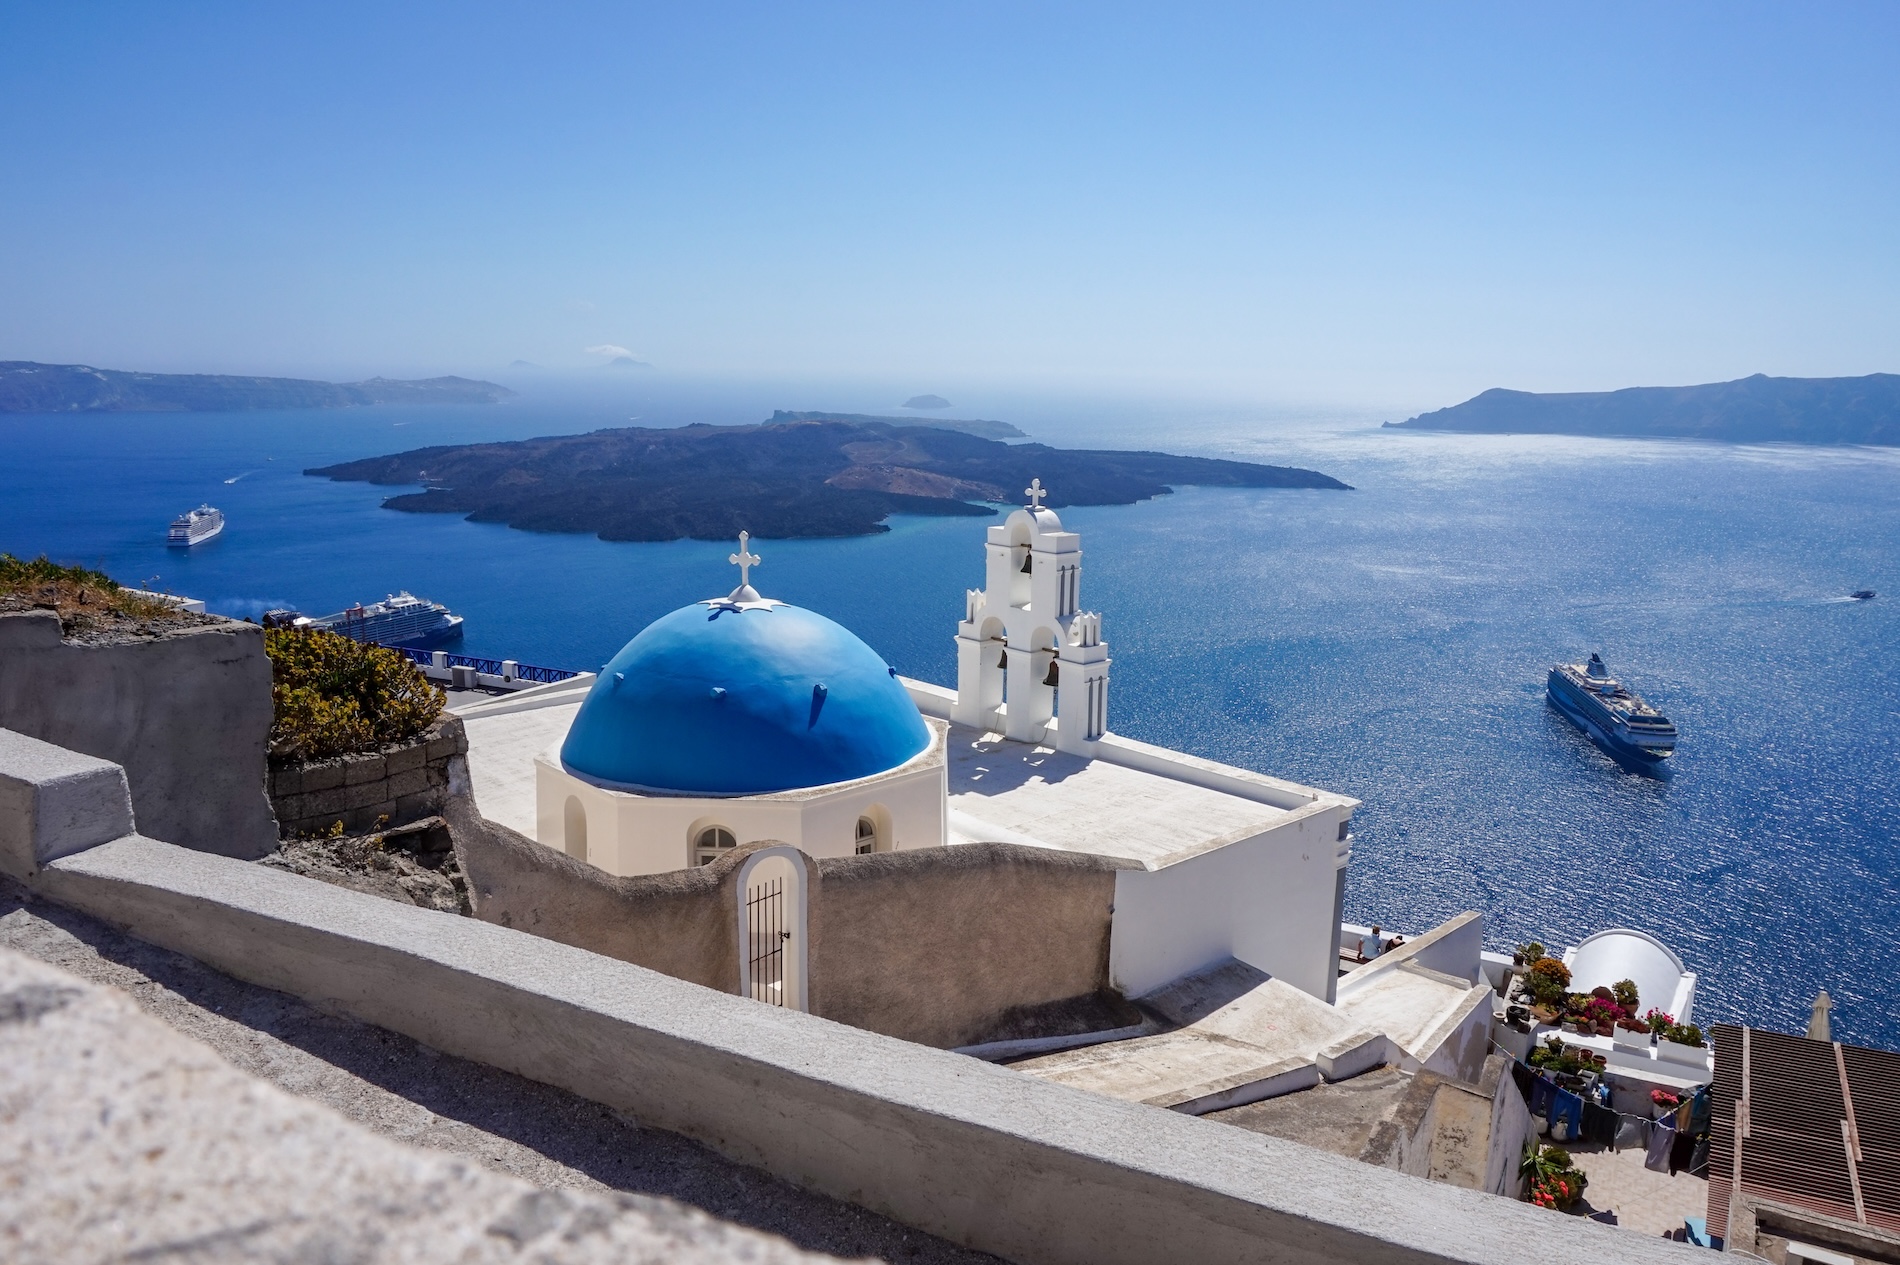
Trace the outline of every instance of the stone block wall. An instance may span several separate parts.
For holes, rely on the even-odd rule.
[[[468,744],[461,719],[446,715],[413,742],[369,752],[309,762],[273,758],[270,763],[270,794],[283,837],[328,833],[339,820],[347,833],[356,833],[381,826],[396,826],[440,813],[448,796],[450,759],[466,753]]]
[[[0,612],[0,727],[122,766],[139,827],[148,836],[203,851],[255,860],[276,846],[278,832],[266,786],[266,748],[272,720],[271,673],[261,628],[241,622],[211,618],[137,631],[100,631],[66,639],[55,611]]]

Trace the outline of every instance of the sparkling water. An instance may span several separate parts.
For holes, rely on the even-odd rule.
[[[1900,1047],[1900,983],[1873,950],[1900,928],[1900,691],[1900,451],[1414,434],[1343,421],[1079,408],[1007,417],[1059,446],[1150,447],[1306,465],[1355,484],[1355,492],[1188,489],[1138,506],[1061,510],[1084,540],[1083,608],[1102,611],[1113,660],[1110,725],[1121,733],[1359,797],[1347,915],[1417,933],[1466,908],[1483,912],[1494,949],[1533,938],[1560,945],[1607,926],[1633,926],[1657,934],[1702,975],[1697,1016],[1800,1031],[1817,988],[1833,995],[1837,1036]],[[581,430],[628,420],[618,412],[519,403],[495,408],[0,419],[0,549],[86,563],[253,618],[274,605],[320,614],[406,588],[466,616],[466,652],[576,669],[598,666],[653,617],[733,587],[732,542],[616,543],[380,509],[386,489],[303,477],[303,467],[415,447]],[[954,623],[982,573],[982,520],[905,518],[872,538],[755,542],[758,587],[851,626],[903,673],[951,684]],[[1624,770],[1544,703],[1547,668],[1591,653],[1677,722],[1683,736],[1667,780]],[[163,544],[170,518],[206,500],[228,515],[223,536],[186,552]],[[766,410],[710,397],[645,421],[756,421]]]

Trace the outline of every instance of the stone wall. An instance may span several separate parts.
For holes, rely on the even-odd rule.
[[[727,877],[742,860],[727,856],[709,866],[649,876],[616,877],[481,817],[468,793],[465,764],[457,759],[450,768],[460,793],[451,795],[443,808],[475,918],[640,966],[724,992],[738,991],[737,909]]]
[[[441,813],[448,796],[450,759],[467,754],[467,741],[461,719],[445,715],[414,741],[369,752],[309,762],[273,758],[269,761],[270,795],[283,838],[329,832],[339,820],[345,832],[353,833],[385,826],[396,826]]]
[[[0,613],[0,727],[123,766],[137,820],[150,834],[187,847],[251,860],[272,850],[279,836],[266,788],[266,749],[272,718],[271,671],[259,627],[237,621],[213,620],[142,635],[116,635],[64,641],[58,615],[44,610]]]
[[[807,862],[810,1012],[866,1030],[942,1048],[1104,1029],[1138,1022],[1138,1015],[1108,987],[1109,924],[1116,864],[1097,858],[1004,844],[983,844]],[[743,847],[705,867],[650,876],[616,877],[481,818],[471,799],[458,794],[444,807],[476,917],[730,993],[739,989],[737,872],[756,845]]]
[[[847,1024],[941,1048],[1104,1030],[1140,1022],[1140,1015],[1109,988],[1110,925],[1118,863],[1097,857],[1001,843],[986,843],[820,860],[810,906],[810,957],[812,1012]]]

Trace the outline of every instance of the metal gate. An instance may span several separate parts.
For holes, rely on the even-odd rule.
[[[748,928],[750,993],[753,999],[781,1006],[787,1005],[785,982],[786,946],[792,935],[787,922],[785,878],[771,878],[747,887],[745,908]]]

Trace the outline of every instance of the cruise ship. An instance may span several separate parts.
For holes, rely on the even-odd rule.
[[[170,523],[167,545],[189,547],[210,539],[221,533],[226,522],[221,511],[208,505],[203,505],[179,516]]]
[[[1598,654],[1592,653],[1587,664],[1559,664],[1550,670],[1547,686],[1549,700],[1572,721],[1613,753],[1652,763],[1669,758],[1678,740],[1675,724],[1613,678]]]
[[[355,606],[328,616],[294,618],[292,626],[327,630],[361,641],[390,646],[422,647],[455,639],[462,634],[463,618],[450,612],[446,607],[403,591],[376,603]]]

